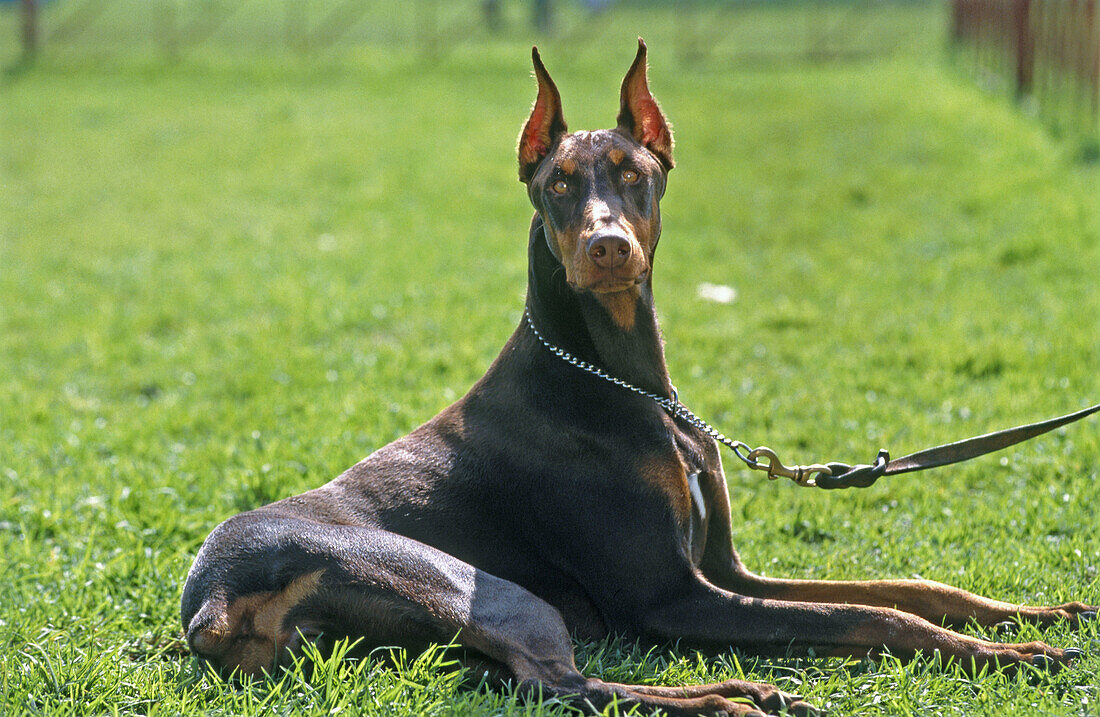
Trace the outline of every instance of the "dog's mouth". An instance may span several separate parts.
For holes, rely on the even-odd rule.
[[[601,276],[589,277],[580,280],[568,282],[575,291],[585,291],[598,294],[612,294],[630,290],[646,281],[649,275],[649,269],[643,269],[634,275],[625,277],[614,273]]]

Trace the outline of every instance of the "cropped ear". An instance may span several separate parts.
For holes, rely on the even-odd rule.
[[[673,141],[670,127],[666,119],[648,88],[646,74],[646,66],[647,48],[643,40],[639,37],[637,55],[622,84],[620,100],[621,104],[617,122],[619,128],[628,134],[657,157],[668,171],[673,168],[674,162],[672,153]]]
[[[532,56],[535,75],[538,82],[538,94],[530,116],[520,136],[518,145],[519,175],[521,181],[527,183],[531,178],[540,161],[546,156],[557,141],[568,130],[563,117],[560,96],[553,81],[542,63],[537,47],[532,47]]]

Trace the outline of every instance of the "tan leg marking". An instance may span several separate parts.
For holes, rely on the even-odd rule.
[[[647,482],[665,494],[678,520],[686,529],[690,522],[692,506],[687,470],[683,461],[677,452],[668,451],[645,457],[637,463],[637,471]]]
[[[238,598],[228,605],[226,623],[228,630],[220,638],[221,648],[224,652],[218,661],[225,668],[236,669],[238,673],[259,676],[264,670],[271,671],[276,664],[281,652],[293,636],[293,631],[284,629],[283,624],[287,613],[317,591],[324,570],[319,570],[298,577],[280,591],[262,592]]]
[[[297,578],[281,591],[273,594],[254,612],[253,623],[255,631],[260,634],[279,636],[282,630],[282,623],[287,613],[315,592],[319,585],[323,570],[318,570],[311,573],[305,574]]]

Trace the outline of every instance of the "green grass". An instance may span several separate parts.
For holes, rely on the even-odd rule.
[[[210,528],[234,513],[321,484],[372,450],[413,428],[458,396],[483,372],[521,316],[529,207],[515,175],[514,140],[533,96],[526,37],[517,30],[503,38],[446,45],[434,56],[383,38],[309,54],[216,38],[168,61],[154,42],[109,50],[50,46],[35,66],[10,72],[0,86],[0,589],[0,713],[556,714],[563,709],[462,683],[443,654],[325,663],[311,678],[300,670],[241,689],[197,675],[180,639],[178,599],[189,562]],[[733,436],[773,446],[788,461],[868,460],[881,445],[902,452],[1071,410],[1100,399],[1100,166],[1082,164],[1038,125],[945,67],[939,54],[943,19],[935,6],[901,6],[874,16],[904,41],[897,49],[820,65],[784,51],[773,62],[720,53],[685,63],[676,50],[676,27],[660,9],[618,11],[592,43],[576,24],[558,39],[540,42],[574,128],[608,125],[637,33],[650,40],[653,88],[676,127],[678,166],[671,175],[655,282],[670,366],[685,402]],[[764,481],[727,460],[736,542],[748,564],[772,575],[853,578],[920,575],[1018,602],[1100,601],[1097,489],[1100,433],[1094,420],[958,469],[885,479],[869,490],[829,493]],[[613,641],[579,646],[585,673],[619,681],[693,683],[744,675],[777,683],[841,714],[1095,714],[1100,708],[1099,630],[1020,628],[1018,637],[1093,650],[1060,675],[964,675],[930,661],[761,660],[736,651],[715,657]],[[800,7],[755,9],[727,20],[742,37],[764,37],[807,20]],[[701,281],[735,286],[738,300],[723,306],[695,298]],[[0,26],[9,44],[14,16],[5,8]]]

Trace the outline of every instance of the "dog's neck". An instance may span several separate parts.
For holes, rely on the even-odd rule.
[[[565,271],[548,247],[541,219],[537,213],[532,222],[529,238],[529,276],[527,309],[535,325],[546,340],[576,357],[600,368],[609,374],[650,392],[666,397],[671,395],[671,384],[665,361],[651,288],[652,271],[638,288],[636,296],[624,295],[611,300],[601,299],[588,292],[577,292],[566,282]],[[618,312],[628,314],[630,321],[612,315],[608,305],[618,301]],[[634,307],[621,305],[632,302]]]

